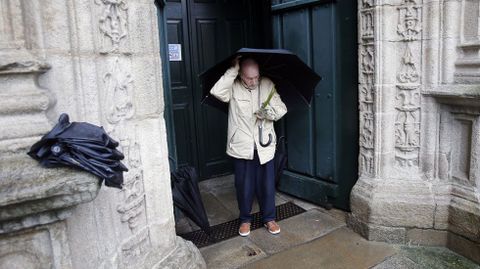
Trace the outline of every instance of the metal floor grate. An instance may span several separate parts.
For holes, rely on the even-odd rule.
[[[191,241],[199,248],[207,246],[233,237],[238,236],[238,231],[240,220],[238,219],[230,221],[224,223],[218,224],[211,227],[211,233],[209,237],[203,230],[198,230],[184,234],[178,235],[185,239]],[[302,213],[306,211],[306,210],[291,202],[289,202],[276,206],[276,220],[279,221]],[[251,230],[254,230],[263,227],[261,220],[261,216],[260,212],[255,212],[257,213],[252,214],[253,219],[251,225]]]

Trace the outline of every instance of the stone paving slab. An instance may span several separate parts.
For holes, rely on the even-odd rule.
[[[213,194],[207,192],[201,192],[202,200],[204,204],[207,215],[211,226],[222,223],[227,222],[234,219],[238,217],[238,216],[234,214],[224,206],[222,204]]]
[[[212,193],[220,202],[226,208],[235,216],[238,217],[239,213],[238,206],[235,189],[231,190],[225,191],[217,191]],[[252,205],[252,213],[257,212],[259,211],[259,207],[257,201],[255,200]]]
[[[233,175],[226,175],[228,176],[224,176],[205,180],[199,182],[199,187],[200,191],[205,192],[211,192],[216,190],[229,189],[234,189],[233,179]]]
[[[216,197],[222,205],[230,211],[233,215],[238,216],[239,212],[238,207],[236,196],[236,191],[234,185],[234,181],[233,176],[226,176],[203,181],[199,183],[201,192],[205,192],[210,193]],[[279,195],[277,191],[277,195],[275,197],[275,201],[276,205],[282,204],[287,202],[288,200]],[[252,205],[252,213],[260,211],[258,203],[254,197],[254,201]]]
[[[298,198],[287,194],[282,192],[277,191],[276,195],[280,198],[281,198],[288,202],[288,201],[292,202],[301,207],[305,209],[305,210],[316,209],[344,222],[346,222],[346,212],[342,210],[334,208],[328,210],[318,205],[309,202]]]
[[[395,255],[393,256],[388,258],[383,262],[371,268],[374,269],[426,269],[409,259],[409,258],[402,255]]]
[[[417,247],[401,246],[400,249],[401,249],[400,254],[408,258],[420,266],[419,268],[430,269],[430,268],[447,269],[480,269],[480,265],[476,264],[470,260],[464,257],[459,255],[448,249],[443,247]]]
[[[213,194],[220,202],[223,206],[227,208],[233,215],[238,216],[239,214],[238,205],[235,192],[218,192]],[[254,201],[252,205],[252,210],[251,212],[252,214],[257,212],[260,211],[259,205],[256,199],[254,199]],[[282,198],[278,196],[275,196],[275,205],[278,206],[278,205],[286,203],[287,201]]]
[[[247,238],[238,236],[234,238],[206,247],[200,249],[200,251],[205,260],[208,269],[224,269],[237,268],[249,263],[266,257],[267,255],[261,248],[257,246]]]
[[[258,261],[249,264],[241,268],[258,269],[266,268],[285,269],[311,269],[316,269],[320,268],[325,269],[358,269],[369,268],[378,264],[390,256],[394,255],[396,251],[394,247],[384,243],[371,242],[364,239],[360,236],[347,228],[342,227],[320,238],[304,244],[284,251]]]
[[[272,235],[264,228],[262,228],[252,231],[249,237],[255,244],[259,246],[269,254],[273,254],[300,244],[313,240],[345,225],[344,223],[334,218],[315,209],[312,209],[306,212],[278,222],[281,228],[281,233],[276,235]]]

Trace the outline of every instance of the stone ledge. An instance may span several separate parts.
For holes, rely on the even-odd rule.
[[[455,105],[465,105],[469,106],[480,107],[480,86],[472,84],[452,84],[450,85],[442,85],[431,89],[427,89],[423,92],[423,95],[433,97],[437,99],[441,103]]]
[[[0,172],[0,204],[0,234],[49,223],[64,219],[68,216],[68,209],[76,205],[93,200],[97,195],[100,189],[99,178],[86,172],[69,168],[46,168],[42,167],[34,160],[24,153],[5,156],[0,157],[0,167],[12,167],[8,170],[2,169]]]
[[[22,59],[8,60],[8,59],[4,61],[0,61],[0,75],[9,74],[32,73],[41,73],[45,72],[51,68],[51,67],[48,63],[34,59]]]

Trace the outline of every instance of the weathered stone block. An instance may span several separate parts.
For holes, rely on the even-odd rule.
[[[449,208],[449,230],[454,233],[465,237],[475,242],[480,243],[480,208],[477,203],[458,198],[454,198]]]
[[[65,231],[65,222],[58,222],[56,223],[32,228],[19,232],[6,235],[0,235],[0,269],[23,268],[54,268],[71,269],[70,251]]]
[[[447,247],[456,252],[480,264],[480,243],[477,243],[469,240],[463,237],[450,232],[449,231],[448,236]]]
[[[447,242],[447,238],[448,232],[439,230],[427,229],[417,229],[416,228],[407,230],[406,237],[406,243],[408,244],[430,246],[446,246]]]

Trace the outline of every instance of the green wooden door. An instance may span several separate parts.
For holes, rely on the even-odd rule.
[[[273,15],[273,42],[275,47],[288,49],[299,55],[307,63],[323,78],[318,84],[310,107],[288,112],[281,128],[287,138],[288,166],[279,184],[280,190],[316,203],[345,209],[349,208],[349,194],[357,178],[358,134],[357,84],[357,66],[356,1],[318,1],[306,0],[288,1],[274,0],[271,7]]]
[[[170,91],[172,98],[173,130],[169,130],[169,135],[175,135],[176,166],[191,165],[196,167],[201,179],[231,173],[231,162],[225,153],[226,141],[227,115],[211,107],[201,105],[200,101],[202,97],[198,75],[240,48],[245,47],[263,47],[271,35],[263,33],[266,29],[264,21],[269,16],[261,16],[262,12],[267,12],[269,8],[265,1],[245,0],[174,0],[166,2],[165,10],[167,39],[168,44],[179,44],[173,46],[180,48],[182,57],[174,59],[169,62],[170,77]]]

